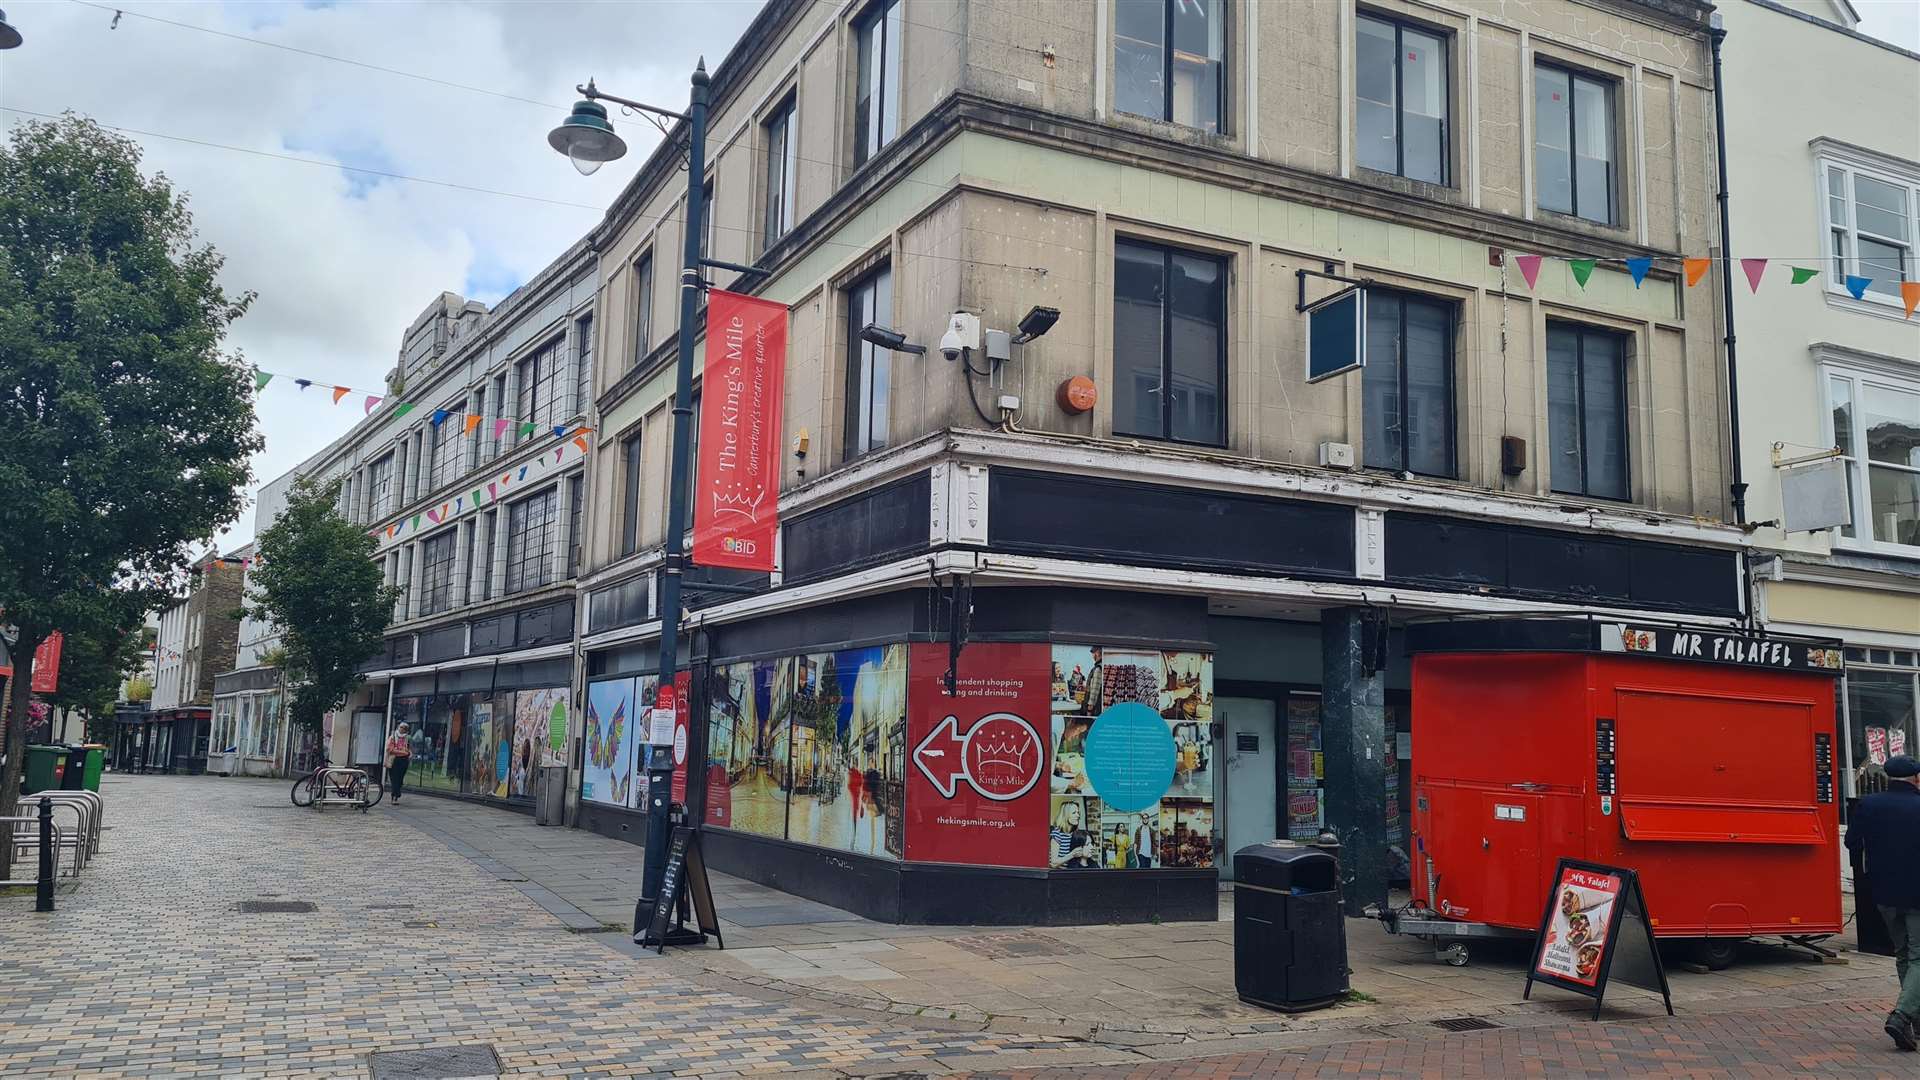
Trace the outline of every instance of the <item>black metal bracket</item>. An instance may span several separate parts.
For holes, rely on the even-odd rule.
[[[955,576],[952,581],[949,590],[949,624],[948,633],[949,655],[949,667],[944,676],[946,694],[950,697],[957,695],[957,673],[960,656],[969,635],[972,610],[971,581],[970,576]]]
[[[1324,269],[1319,271],[1302,268],[1296,270],[1297,286],[1296,312],[1303,312],[1307,310],[1306,289],[1306,280],[1308,276],[1313,276],[1357,286],[1365,287],[1373,284],[1373,279],[1347,277],[1334,273],[1334,262],[1328,261],[1323,264]]]
[[[757,595],[765,591],[766,588],[740,584],[709,582],[701,582],[683,579],[683,589],[690,591],[706,591],[745,595]]]
[[[702,258],[700,262],[701,266],[730,271],[746,276],[755,277],[770,277],[770,271],[758,267],[719,260]],[[703,290],[712,288],[712,283],[702,276],[700,283]]]

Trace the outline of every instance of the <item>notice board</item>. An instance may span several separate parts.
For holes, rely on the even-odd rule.
[[[1530,961],[1523,997],[1529,997],[1533,983],[1541,981],[1594,999],[1597,1019],[1606,987],[1613,978],[1661,994],[1670,1016],[1673,1012],[1670,993],[1637,875],[1633,870],[1561,858],[1556,867]]]

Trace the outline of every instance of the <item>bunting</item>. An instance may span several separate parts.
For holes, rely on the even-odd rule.
[[[317,386],[329,391],[331,403],[337,405],[349,395],[359,393],[362,398],[363,416],[371,416],[375,409],[384,407],[395,420],[420,407],[417,402],[394,400],[388,395],[367,393],[345,385],[332,384],[311,379],[294,377],[254,367],[250,369],[257,391],[265,388],[276,379],[289,379],[302,391]],[[463,435],[473,435],[487,418],[481,414],[435,408],[430,414],[430,423],[436,427],[454,418],[461,421]],[[503,438],[516,422],[509,418],[493,418],[492,434],[496,440]],[[556,440],[591,432],[589,427],[574,428],[571,432],[564,426],[556,426],[551,429]],[[520,437],[530,436],[539,430],[540,424],[522,421],[517,428]]]
[[[1626,265],[1637,290],[1641,287],[1651,268],[1652,262],[1651,258],[1639,257],[1625,260]]]
[[[1598,260],[1590,259],[1569,260],[1568,264],[1572,274],[1576,281],[1583,290],[1586,286]]]
[[[1901,285],[1902,296],[1904,303],[1906,317],[1911,318],[1920,304],[1920,282],[1913,282],[1903,281]]]
[[[1805,283],[1818,275],[1819,270],[1800,267],[1792,267],[1791,285],[1800,285]]]
[[[1646,256],[1616,258],[1549,256],[1515,253],[1510,256],[1530,289],[1537,289],[1540,270],[1546,258],[1555,258],[1565,263],[1576,284],[1583,290],[1588,286],[1595,268],[1602,263],[1622,266],[1630,276],[1636,289],[1641,287],[1657,263],[1678,263],[1687,287],[1696,287],[1704,280],[1715,259],[1711,257],[1689,257],[1678,259],[1663,259]],[[1744,257],[1737,260],[1753,294],[1758,293],[1774,260],[1767,258]],[[1920,281],[1901,280],[1899,284],[1899,294],[1907,318],[1911,319],[1920,308]],[[1839,281],[1855,299],[1864,300],[1875,279],[1859,275],[1843,275]],[[1790,285],[1803,285],[1819,277],[1822,271],[1817,268],[1786,264]],[[1503,262],[1503,257],[1496,251],[1496,263]]]
[[[351,388],[347,387],[335,386],[332,392],[332,402],[337,405],[341,400],[351,392]]]
[[[1750,284],[1751,291],[1757,294],[1768,260],[1763,258],[1742,258],[1740,262],[1743,270]]]

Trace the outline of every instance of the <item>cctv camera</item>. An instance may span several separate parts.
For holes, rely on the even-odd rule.
[[[968,349],[978,349],[980,340],[980,322],[978,317],[965,311],[956,311],[950,317],[948,327],[942,337],[940,345],[943,355],[950,361],[960,359]]]
[[[943,336],[940,343],[941,352],[948,361],[958,360],[963,355],[965,347],[963,335],[958,330],[949,329]]]

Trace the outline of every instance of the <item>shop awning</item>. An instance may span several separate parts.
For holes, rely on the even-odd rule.
[[[1705,806],[1622,801],[1618,808],[1623,832],[1630,840],[1649,841],[1716,843],[1817,844],[1824,841],[1818,810],[1812,806],[1797,807],[1725,805]]]

